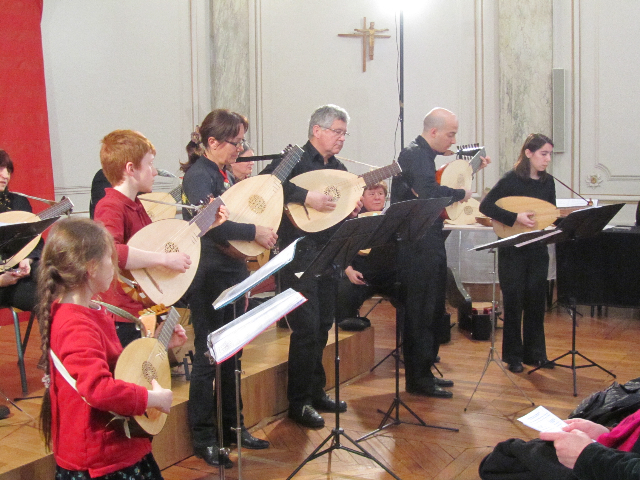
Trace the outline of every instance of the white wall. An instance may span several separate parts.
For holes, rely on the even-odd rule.
[[[255,0],[256,61],[253,87],[257,108],[253,123],[255,127],[252,138],[262,153],[275,153],[289,143],[306,143],[309,116],[318,105],[333,103],[344,107],[352,118],[348,129],[352,133],[340,155],[377,166],[387,165],[396,158],[400,150],[400,135],[396,133],[399,112],[398,91],[398,3],[366,0],[312,2],[292,0]],[[483,142],[478,124],[482,119],[478,98],[483,96],[482,86],[477,84],[476,71],[482,66],[477,57],[476,1],[471,0],[434,0],[427,2],[415,2],[413,7],[405,9],[404,20],[405,52],[405,145],[421,133],[423,116],[433,107],[440,106],[454,110],[460,117],[459,143]],[[338,37],[362,26],[365,15],[368,23],[374,20],[376,29],[388,28],[392,38],[375,40],[375,60],[367,62],[367,72],[362,72],[362,39]],[[365,167],[347,163],[348,170],[358,173],[365,171]]]
[[[206,23],[201,21],[202,15],[208,15],[208,2],[164,0],[144,1],[104,0],[45,0],[42,24],[44,55],[55,186],[57,195],[68,194],[76,205],[76,210],[87,210],[89,200],[88,189],[94,174],[99,168],[99,142],[104,135],[115,129],[135,129],[145,134],[157,148],[156,166],[177,172],[179,160],[184,161],[186,156],[184,148],[189,140],[194,118],[200,115],[198,102],[207,100],[207,90],[202,87],[202,73],[195,70],[192,82],[192,30],[200,28],[200,38],[193,43],[193,55],[208,55]],[[205,68],[205,84],[209,75]]]

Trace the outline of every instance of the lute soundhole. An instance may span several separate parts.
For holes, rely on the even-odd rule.
[[[466,215],[472,215],[473,213],[473,207],[466,205],[468,206],[464,206],[463,213]]]
[[[333,199],[333,201],[337,201],[340,197],[340,192],[335,186],[331,185],[325,188],[323,193]]]
[[[172,253],[179,252],[179,250],[178,245],[172,242],[167,242],[164,247],[164,248],[165,253]]]
[[[157,372],[153,364],[147,361],[144,361],[142,365],[142,372],[145,379],[146,379],[150,384],[152,380],[157,379]]]
[[[248,201],[250,209],[255,213],[260,214],[264,212],[266,208],[266,201],[260,196],[255,194],[250,196]]]

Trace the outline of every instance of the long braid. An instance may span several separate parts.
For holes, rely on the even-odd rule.
[[[87,270],[89,263],[98,261],[107,254],[111,254],[115,266],[117,262],[113,240],[104,227],[88,219],[82,218],[70,218],[58,221],[52,228],[43,252],[38,273],[38,296],[40,300],[36,310],[40,328],[42,356],[38,366],[44,370],[45,393],[43,397],[40,416],[40,426],[47,450],[51,451],[52,433],[52,410],[50,393],[51,369],[50,355],[51,343],[51,309],[53,303],[67,293],[82,286],[87,280]]]
[[[51,305],[57,297],[60,286],[53,277],[61,278],[50,264],[44,264],[39,268],[38,289],[40,301],[37,307],[37,316],[39,324],[41,337],[41,345],[42,355],[38,365],[44,372],[45,391],[41,407],[40,418],[40,426],[47,451],[51,451],[51,404],[49,390],[50,392],[50,358],[49,354],[50,344]]]

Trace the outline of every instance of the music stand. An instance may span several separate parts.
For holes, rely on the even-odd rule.
[[[243,281],[224,290],[213,303],[214,310],[218,310],[232,303],[234,320],[209,335],[209,340],[217,331],[219,336],[229,326],[236,321],[236,301],[253,288],[278,271],[293,260],[296,250],[296,246],[302,237],[293,242],[281,252]],[[221,394],[220,365],[227,357],[216,363],[216,385],[220,387],[216,389],[218,430],[219,440],[219,458],[221,478],[224,478],[224,463],[221,457],[228,452],[223,445]],[[237,428],[235,428],[238,448],[238,478],[241,479],[242,472],[241,447],[241,418],[240,405],[241,371],[238,366],[238,358],[235,356],[236,413]],[[276,298],[281,298],[285,291],[268,302],[245,314],[239,318],[247,317],[251,318],[254,313],[261,311]],[[272,321],[275,322],[289,311]],[[236,353],[243,347],[239,347],[232,355]]]
[[[369,240],[384,220],[384,216],[380,215],[354,219],[343,222],[324,247],[307,268],[302,276],[321,276],[328,273],[334,277],[339,277],[358,251],[369,247]],[[340,427],[340,411],[335,409],[336,423],[331,432],[309,456],[291,473],[287,479],[294,477],[308,462],[335,450],[343,450],[370,459],[396,479],[401,480],[394,473],[344,432],[344,429]],[[334,317],[335,351],[335,379],[336,405],[340,403],[340,385],[339,368],[340,362],[338,328]],[[346,446],[341,443],[341,435],[349,440],[358,450]],[[331,443],[325,450],[321,450],[330,439]]]
[[[57,216],[51,218],[34,222],[30,222],[10,224],[0,224],[0,267],[10,261],[12,257],[25,247],[29,242],[42,233],[51,225],[61,217]]]
[[[444,207],[450,203],[450,197],[429,199],[419,199],[395,203],[388,208],[383,216],[384,220],[370,241],[372,247],[377,247],[385,245],[391,242],[395,239],[399,242],[403,241],[410,242],[420,239],[441,213]],[[382,360],[378,365],[388,357],[393,356],[395,360],[395,396],[387,411],[377,410],[384,415],[378,428],[358,438],[356,442],[364,440],[387,428],[405,423],[425,427],[441,429],[458,432],[458,429],[427,424],[400,399],[399,373],[400,365],[399,351],[401,347],[400,332],[400,327],[396,318],[396,348]],[[400,406],[404,407],[419,423],[400,420]],[[395,418],[391,417],[395,409]]]
[[[540,238],[543,243],[552,243],[564,241],[571,241],[593,236],[600,232],[625,204],[616,204],[588,208],[572,212],[556,228],[562,232],[554,237],[544,236]],[[571,350],[549,361],[560,367],[571,369],[573,378],[573,396],[577,398],[577,369],[582,368],[597,367],[616,379],[616,375],[579,352],[576,348],[577,308],[576,295],[570,293],[558,299],[558,303],[565,306],[570,312],[572,320],[572,345]],[[571,354],[571,365],[563,365],[555,362]],[[583,365],[576,365],[576,355],[590,363]],[[527,373],[531,374],[543,367],[538,366]],[[536,240],[532,239],[524,243],[530,243]]]

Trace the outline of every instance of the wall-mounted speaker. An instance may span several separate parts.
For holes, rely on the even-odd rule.
[[[553,69],[552,74],[552,137],[554,144],[554,152],[565,152],[565,69]]]

